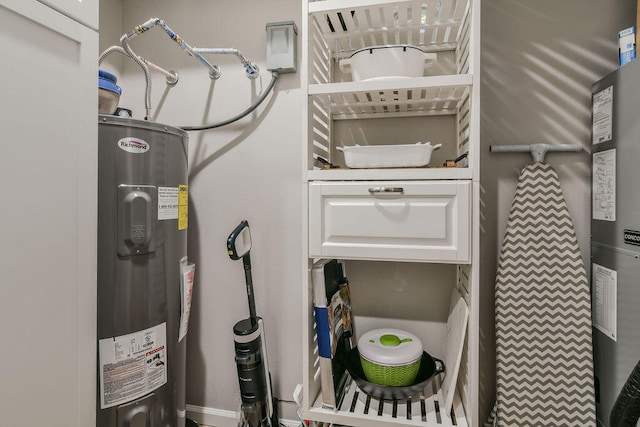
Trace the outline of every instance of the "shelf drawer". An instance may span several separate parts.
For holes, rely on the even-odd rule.
[[[471,214],[471,180],[455,181],[427,181],[313,182],[309,182],[309,251],[311,257],[354,259],[415,261],[430,262],[469,263],[471,250],[470,222]]]

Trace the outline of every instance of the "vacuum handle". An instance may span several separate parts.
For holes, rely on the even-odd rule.
[[[227,249],[229,257],[233,260],[238,260],[249,254],[251,247],[251,236],[248,221],[243,220],[231,233],[227,239]]]
[[[243,261],[245,274],[246,289],[248,301],[250,318],[252,325],[255,325],[258,321],[256,311],[254,295],[252,278],[251,271],[251,264],[249,255],[248,254],[243,257]]]

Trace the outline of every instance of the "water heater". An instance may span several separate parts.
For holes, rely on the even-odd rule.
[[[185,427],[185,372],[186,338],[194,266],[187,261],[187,214],[188,198],[187,175],[187,134],[182,130],[156,123],[107,115],[99,115],[98,244],[98,354],[97,427]]]

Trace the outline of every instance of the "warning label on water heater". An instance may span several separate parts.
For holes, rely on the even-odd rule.
[[[176,187],[158,187],[158,220],[165,220],[178,219],[179,203],[179,189]]]
[[[179,193],[178,206],[179,204],[178,213],[178,229],[181,230],[187,229],[188,225],[188,185],[179,185]]]
[[[167,379],[166,322],[154,327],[127,335],[99,340],[99,366],[101,402],[102,409],[125,403],[143,396],[165,384]]]
[[[178,230],[183,230],[188,228],[188,185],[180,185],[177,187],[158,187],[158,220],[169,220],[178,219]]]

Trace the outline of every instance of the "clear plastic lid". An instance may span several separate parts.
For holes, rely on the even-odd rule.
[[[408,332],[396,329],[385,328],[372,330],[367,332],[360,337],[358,341],[358,349],[362,357],[374,363],[387,366],[394,366],[405,365],[413,362],[421,357],[423,352],[422,344],[419,338]]]

